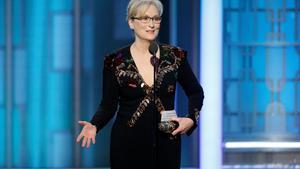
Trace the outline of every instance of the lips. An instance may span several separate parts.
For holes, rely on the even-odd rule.
[[[156,31],[154,30],[146,30],[147,33],[154,33]]]

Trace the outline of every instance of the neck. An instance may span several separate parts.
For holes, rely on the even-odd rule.
[[[150,41],[144,40],[136,39],[134,43],[133,44],[137,50],[143,53],[147,53],[149,52],[148,49],[150,45]]]

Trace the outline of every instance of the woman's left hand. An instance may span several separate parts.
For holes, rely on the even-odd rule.
[[[191,118],[179,117],[178,118],[174,118],[170,120],[173,121],[177,121],[179,125],[177,129],[172,132],[172,135],[175,135],[179,133],[180,134],[185,134],[194,124],[193,120]]]

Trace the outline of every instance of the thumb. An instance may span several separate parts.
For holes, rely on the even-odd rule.
[[[178,134],[180,131],[179,127],[171,133],[173,134],[171,135],[175,135],[174,136]]]
[[[85,121],[78,121],[78,123],[82,126],[84,126],[85,125],[89,123]]]
[[[173,117],[175,118],[171,118],[170,121],[175,121],[179,123],[179,118]]]

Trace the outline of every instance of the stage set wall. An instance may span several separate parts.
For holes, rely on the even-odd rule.
[[[88,149],[83,149],[74,142],[80,130],[77,120],[90,120],[102,98],[102,79],[103,57],[114,50],[131,43],[134,37],[126,22],[126,6],[129,0],[0,0],[0,168],[71,168],[75,167],[82,168],[92,167],[105,168],[109,167],[109,145],[112,120],[97,136],[97,144]],[[299,141],[300,99],[299,77],[300,57],[300,0],[223,0],[222,45],[222,96],[223,103],[215,106],[222,106],[222,136],[223,143],[235,141]],[[188,51],[188,60],[200,83],[201,60],[206,56],[201,56],[201,31],[201,0],[162,0],[164,11],[162,25],[158,42],[180,46]],[[256,166],[260,164],[275,168],[279,165],[295,166],[299,164],[300,156],[297,149],[230,149],[223,146],[223,167],[229,169],[239,167]],[[182,168],[200,168],[200,148],[204,146],[200,141],[200,133],[199,128],[190,137],[183,136],[182,161]],[[187,112],[187,98],[179,86],[176,98],[176,109],[180,116]]]
[[[224,145],[227,142],[265,142],[270,145],[259,148],[252,147],[248,148],[224,149],[223,159],[223,163],[232,166],[227,168],[247,166],[250,168],[292,168],[299,167],[300,161],[299,150],[299,146],[287,148],[295,143],[299,143],[300,121],[300,87],[299,83],[300,53],[300,0],[224,0],[223,3],[223,135]],[[284,142],[287,146],[283,148],[278,147],[266,148],[280,142]]]
[[[134,38],[133,33],[128,27],[126,20],[126,9],[128,0],[0,0],[0,168],[40,168],[49,167],[53,168],[70,167],[109,167],[109,150],[110,132],[112,121],[97,135],[97,144],[88,149],[83,149],[75,140],[81,129],[78,124],[78,120],[90,120],[101,100],[102,94],[102,81],[103,59],[106,54],[133,42]],[[162,26],[159,37],[159,42],[168,44],[177,45],[187,50],[189,60],[196,75],[198,76],[199,44],[200,2],[196,0],[187,1],[171,1],[163,1],[164,7]],[[192,136],[183,136],[182,167],[198,167],[199,151],[198,128]],[[187,100],[180,88],[176,103],[177,112],[182,115],[187,113]]]

